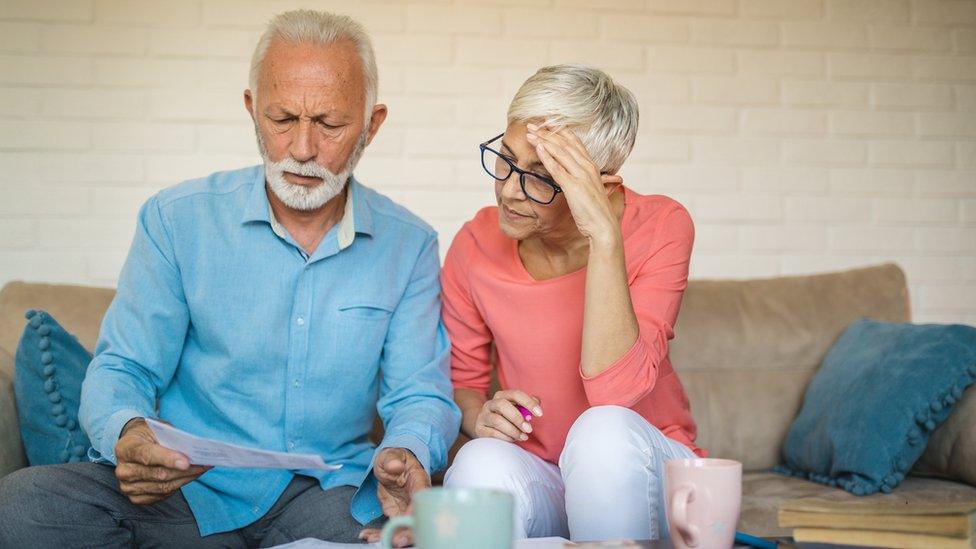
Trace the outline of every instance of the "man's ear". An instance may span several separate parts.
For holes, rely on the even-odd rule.
[[[369,145],[386,119],[389,110],[385,104],[376,104],[373,109],[370,119],[370,126],[366,144]]]
[[[256,118],[253,111],[254,103],[253,96],[250,89],[245,89],[243,94],[244,98],[244,105],[246,110],[251,117],[252,121],[256,122]]]

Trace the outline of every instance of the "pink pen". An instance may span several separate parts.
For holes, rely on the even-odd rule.
[[[533,416],[531,412],[526,408],[520,405],[516,405],[518,409],[525,419],[527,421],[531,420]]]

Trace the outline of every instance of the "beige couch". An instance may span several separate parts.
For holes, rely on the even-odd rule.
[[[733,458],[744,463],[743,511],[739,528],[759,535],[786,535],[776,522],[777,503],[785,498],[816,494],[834,489],[765,472],[779,462],[781,444],[800,406],[807,385],[829,347],[849,323],[863,316],[894,322],[909,321],[909,304],[905,276],[895,264],[820,275],[736,281],[692,280],[686,292],[670,356],[686,387],[699,428],[699,442],[715,457]],[[29,308],[46,309],[88,348],[93,349],[101,318],[114,293],[111,289],[12,282],[0,290],[0,476],[25,465],[12,393],[12,358],[25,321],[22,313]],[[976,488],[954,482],[910,477],[895,493],[910,499],[941,498],[954,491],[958,497],[976,499]],[[976,410],[976,400],[971,389],[958,406]]]

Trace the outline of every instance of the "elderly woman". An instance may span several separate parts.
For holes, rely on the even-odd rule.
[[[450,247],[442,272],[444,321],[452,342],[452,375],[456,401],[463,412],[462,431],[473,439],[462,447],[444,481],[448,487],[500,487],[516,497],[516,537],[567,536],[575,540],[668,537],[663,500],[663,461],[705,454],[694,445],[696,429],[682,384],[668,359],[668,347],[686,283],[694,230],[687,210],[675,200],[659,195],[640,195],[625,187],[618,171],[634,145],[639,111],[633,94],[599,70],[575,64],[543,67],[520,87],[509,108],[505,132],[481,144],[483,168],[494,178],[497,206],[486,207],[462,227]],[[488,397],[493,362],[503,390]]]

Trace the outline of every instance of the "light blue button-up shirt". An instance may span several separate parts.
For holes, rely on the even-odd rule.
[[[371,464],[376,450],[368,438],[377,411],[387,428],[380,447],[405,447],[414,453],[429,473],[443,468],[461,422],[449,379],[449,343],[439,315],[439,262],[436,233],[415,215],[351,178],[347,189],[352,213],[330,230],[310,257],[271,217],[261,165],[185,182],[156,194],[141,208],[135,237],[120,277],[117,294],[104,318],[97,348],[83,385],[80,419],[93,444],[92,459],[115,462],[114,446],[124,425],[134,417],[160,417],[191,433],[254,448],[321,455],[327,462],[344,466],[335,472],[297,471],[318,478],[323,489],[342,485],[359,486],[350,511],[363,524],[381,515]],[[182,489],[203,535],[241,528],[264,516],[292,479],[293,471],[216,467]]]

